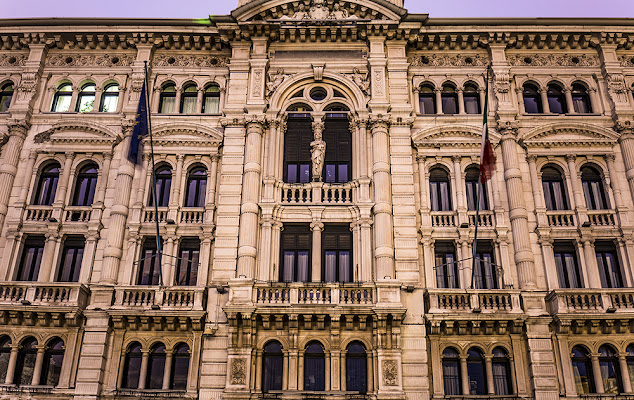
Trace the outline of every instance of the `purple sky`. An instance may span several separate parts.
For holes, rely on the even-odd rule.
[[[212,14],[228,14],[235,6],[238,0],[82,0],[6,0],[0,10],[0,18],[47,17],[125,17],[138,18],[147,17],[170,18],[200,18]],[[451,17],[634,17],[634,0],[462,0],[405,0],[405,6],[411,13],[428,13],[432,18]]]

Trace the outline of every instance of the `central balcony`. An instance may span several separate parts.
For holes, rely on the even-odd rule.
[[[291,183],[277,182],[278,201],[284,204],[295,205],[309,205],[313,204],[328,205],[346,205],[351,204],[358,198],[357,193],[358,184],[355,180],[351,182],[338,184],[334,183],[314,182],[299,184]]]
[[[268,283],[266,284],[257,284],[254,286],[252,303],[262,306],[291,306],[314,305],[359,306],[374,305],[376,302],[376,290],[374,286],[370,284],[349,284],[327,283],[322,284],[308,283]]]

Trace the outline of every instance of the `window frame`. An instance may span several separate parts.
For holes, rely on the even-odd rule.
[[[173,176],[174,174],[171,166],[163,164],[156,167],[155,172],[155,184],[156,198],[158,203],[157,207],[168,207],[170,203]],[[154,206],[154,197],[151,186],[150,186],[148,202],[148,206]],[[149,185],[153,185],[151,181]]]
[[[75,106],[75,112],[79,113],[83,113],[90,112],[94,111],[94,104],[96,100],[96,84],[93,82],[88,82],[83,84],[78,94],[77,99]],[[92,105],[88,106],[82,110],[82,104],[85,98],[89,100],[92,96]],[[87,90],[88,88],[92,88],[92,90]]]
[[[436,96],[435,89],[433,85],[424,83],[419,86],[418,98],[419,106],[419,113],[423,115],[433,115],[438,114],[438,106],[436,103]],[[424,105],[430,101],[432,110],[428,110]]]
[[[610,209],[610,205],[605,186],[606,186],[602,172],[596,167],[589,165],[583,165],[580,171],[581,175],[582,188],[587,210],[606,210]]]
[[[434,247],[435,270],[436,278],[436,287],[446,289],[456,289],[460,288],[460,281],[458,263],[456,255],[456,248],[455,243],[448,241],[437,241]],[[450,261],[450,254],[453,261]],[[452,271],[452,275],[448,273]]]
[[[55,161],[49,163],[42,168],[39,174],[35,193],[32,204],[36,206],[52,206],[56,199],[56,194],[60,176],[61,168],[59,163]]]
[[[280,237],[280,255],[279,282],[310,282],[312,271],[312,233],[309,224],[284,224]],[[292,280],[286,280],[287,272],[285,259],[286,253],[293,253],[293,260]],[[305,280],[300,280],[300,256],[306,258],[306,263]],[[294,238],[295,245],[289,246],[286,239],[289,236]],[[302,241],[307,243],[303,246],[301,245]],[[308,236],[308,238],[301,238],[301,236]]]
[[[219,85],[213,83],[206,86],[203,93],[201,112],[203,114],[207,114],[211,115],[220,114],[220,95],[221,93]],[[213,112],[209,112],[207,109],[207,103],[209,99],[217,99],[217,110],[213,110]],[[215,87],[218,91],[210,91],[211,87]]]
[[[12,104],[13,98],[15,91],[15,86],[13,82],[9,81],[10,82],[5,82],[2,86],[0,90],[0,113],[8,112]]]
[[[289,113],[287,123],[287,128],[284,137],[283,176],[283,181],[287,183],[302,184],[311,182],[313,178],[312,173],[312,163],[310,149],[310,144],[314,139],[312,131],[312,119],[309,113]],[[296,167],[296,178],[291,180],[290,167]],[[295,157],[291,157],[292,152],[296,152]],[[289,160],[289,158],[297,158],[297,160]],[[296,127],[293,126],[295,122],[299,125]],[[293,139],[296,145],[292,146]],[[294,139],[291,135],[296,136]]]
[[[429,180],[430,202],[432,212],[448,212],[453,211],[453,207],[451,181],[450,173],[444,168],[440,166],[434,166],[429,171]],[[445,189],[443,189],[441,184],[447,185]],[[437,171],[439,171],[435,177],[434,174]],[[443,177],[439,176],[442,171]]]
[[[85,248],[85,239],[81,236],[70,236],[66,238],[63,246],[58,269],[56,276],[56,282],[78,282],[81,270]],[[69,267],[69,271],[66,270],[67,260],[68,256],[72,257]],[[70,250],[75,250],[74,254],[69,254]],[[68,279],[63,277],[68,276]]]
[[[197,88],[196,84],[192,83],[188,83],[183,87],[180,98],[179,111],[180,114],[195,114],[197,109],[198,88]],[[193,112],[184,112],[186,103],[193,103]],[[187,91],[192,89],[193,87],[193,91]],[[191,108],[191,104],[187,105]]]
[[[126,348],[124,359],[123,367],[121,371],[122,376],[121,381],[121,388],[126,389],[137,389],[141,381],[141,365],[143,356],[142,347],[139,342],[131,342]],[[136,381],[136,385],[131,385],[130,378],[131,371],[133,372],[137,377],[132,376]],[[131,370],[131,364],[134,359],[138,362],[138,366],[134,365],[136,371]],[[135,350],[138,346],[138,352]]]
[[[514,394],[513,385],[513,380],[514,378],[512,374],[511,363],[508,351],[504,347],[498,346],[493,349],[491,363],[492,363],[493,385],[495,395],[504,396],[509,396]],[[498,369],[503,369],[503,374],[496,373]],[[504,354],[502,355],[496,355],[496,349]],[[500,388],[504,388],[504,393],[500,393]],[[496,365],[500,367],[496,369]],[[500,384],[497,382],[503,382]]]
[[[138,258],[136,286],[155,286],[160,284],[162,280],[161,274],[162,272],[162,267],[158,261],[158,253],[156,241],[156,237],[146,236],[141,247],[141,252]]]
[[[176,267],[175,276],[176,283],[174,282],[175,286],[196,286],[200,262],[201,244],[199,238],[184,237],[179,244],[178,252],[179,256]],[[185,279],[181,280],[180,275],[185,262],[187,262]],[[184,252],[193,253],[186,259],[184,256]]]
[[[352,179],[352,164],[353,160],[352,153],[352,133],[349,127],[349,122],[347,112],[327,112],[324,121],[324,126],[323,139],[326,143],[326,150],[324,160],[324,165],[322,175],[323,182],[327,183],[338,184],[349,183]],[[330,167],[334,168],[334,175],[333,179],[329,179],[329,172]],[[345,125],[345,133],[339,125],[342,121]],[[345,177],[342,177],[341,167],[345,167]],[[341,147],[339,146],[347,141],[347,147]]]
[[[482,114],[482,108],[480,96],[479,87],[474,83],[466,83],[463,88],[463,98],[465,114],[474,115]],[[470,107],[469,106],[470,103],[475,104],[477,112],[469,112]]]
[[[588,89],[585,85],[578,82],[572,84],[571,90],[571,94],[573,106],[575,113],[580,114],[593,114],[592,102],[589,94]],[[583,104],[585,110],[580,110],[578,104]]]
[[[13,383],[17,386],[28,386],[32,385],[34,371],[37,366],[38,341],[34,337],[30,336],[21,340],[18,352],[18,358],[16,363]],[[23,382],[25,367],[33,369],[30,372],[30,376],[26,376],[29,378],[27,382]],[[29,357],[29,366],[26,365],[27,357]],[[25,343],[31,344],[31,347],[26,347]],[[31,362],[33,366],[30,366]]]
[[[350,231],[349,226],[334,224],[325,224],[321,233],[322,239],[321,238],[322,247],[321,251],[322,265],[322,282],[329,283],[350,283],[355,281],[353,266],[353,239]],[[335,253],[334,279],[329,279],[328,264],[329,253]],[[347,271],[343,271],[345,266],[341,265],[342,259],[347,251],[348,261]],[[336,244],[331,246],[328,242],[326,235],[334,235]],[[348,280],[341,276],[342,272],[347,274],[349,278]],[[348,246],[345,245],[347,240]]]
[[[192,208],[200,208],[205,206],[208,178],[208,172],[205,166],[201,165],[196,165],[190,169],[187,175],[185,197],[183,207]],[[194,192],[192,198],[192,183],[194,186]],[[203,174],[198,174],[198,172],[203,172]]]
[[[172,82],[168,82],[162,85],[159,96],[158,114],[175,114],[176,105],[176,100],[177,90],[176,85]],[[167,99],[173,99],[171,103],[171,109],[167,111],[169,104],[165,104]]]
[[[364,344],[359,341],[353,341],[346,346],[345,362],[346,364],[346,391],[353,391],[362,394],[366,394],[368,390],[367,373],[367,350]],[[355,348],[363,350],[356,352],[351,352]],[[354,375],[350,372],[355,370],[356,367],[360,371],[355,371]]]
[[[119,107],[119,103],[120,91],[118,83],[110,83],[105,86],[101,96],[99,108],[99,112],[114,113],[118,111]],[[116,99],[116,102],[114,104],[114,110],[106,110],[105,107],[109,102],[108,99]],[[116,91],[110,90],[110,89],[116,86]]]
[[[162,342],[157,342],[152,345],[148,355],[147,370],[145,378],[145,388],[151,390],[163,389],[164,378],[167,358],[167,348]],[[158,370],[157,380],[153,379],[154,369]],[[162,349],[162,353],[158,351]]]
[[[492,290],[499,289],[499,276],[496,263],[495,265],[495,247],[491,241],[480,240],[477,244],[475,256],[476,256],[477,260],[475,260],[476,268],[479,269],[478,273],[473,273],[473,289],[479,289]],[[480,277],[480,281],[478,283],[478,276]],[[489,261],[486,261],[488,254]]]
[[[458,94],[457,89],[453,83],[446,83],[442,85],[441,96],[441,102],[442,114],[447,115],[457,115],[459,112],[458,98]],[[451,105],[452,110],[449,109]]]
[[[541,95],[538,87],[532,83],[525,83],[522,88],[522,97],[524,106],[524,110],[526,114],[540,114],[544,113],[544,110],[541,98]],[[532,103],[526,101],[528,98]],[[534,103],[534,107],[532,106]]]
[[[22,282],[34,282],[38,280],[46,240],[43,235],[28,235],[23,244],[20,259],[17,270],[16,269],[15,281]],[[28,255],[29,249],[37,249],[35,255],[32,256]],[[24,275],[28,266],[28,276],[23,280]],[[28,262],[30,265],[26,265]]]
[[[65,348],[64,341],[60,338],[56,337],[49,340],[46,347],[39,384],[43,385],[56,387],[59,383],[61,376],[65,353]],[[61,360],[57,372],[51,369],[54,362],[54,357],[57,357],[61,356]],[[48,383],[51,379],[50,374],[57,374],[52,376],[53,383]],[[57,347],[60,343],[62,347]]]
[[[460,353],[453,347],[448,347],[443,350],[441,357],[441,365],[443,377],[443,390],[445,396],[458,396],[462,395],[462,375],[460,357]],[[458,373],[454,376],[447,373],[450,369],[454,369]],[[456,388],[456,382],[457,384],[457,392],[453,393]],[[449,354],[450,351],[454,354]]]
[[[465,192],[467,200],[467,211],[475,211],[475,201],[476,193],[480,179],[480,174],[479,167],[472,165],[465,169]],[[486,211],[490,210],[488,198],[489,199],[486,182],[480,184],[481,191],[479,197],[480,211],[484,210]]]
[[[276,340],[271,340],[264,345],[262,353],[262,381],[261,385],[263,393],[282,390],[284,373],[283,367],[284,363],[284,357],[283,346]],[[274,351],[273,347],[279,346],[279,351]],[[271,350],[267,350],[268,347]]]
[[[51,106],[51,112],[57,112],[61,113],[70,111],[70,107],[72,103],[73,91],[72,83],[66,82],[58,85],[54,94]],[[60,99],[67,99],[68,103],[60,106]],[[61,90],[66,88],[70,88],[70,90]],[[63,110],[62,107],[67,107]]]
[[[488,395],[488,387],[486,367],[486,363],[483,351],[477,347],[471,347],[467,352],[467,370],[466,372],[470,383],[469,392],[470,395],[474,395],[483,396]],[[472,374],[475,374],[479,372],[481,384],[482,382],[481,388],[476,387],[475,391],[471,386],[474,381]],[[476,375],[475,379],[478,379]]]
[[[553,245],[553,251],[556,271],[558,277],[559,287],[563,289],[570,289],[583,288],[584,286],[583,279],[576,247],[572,243],[566,242],[556,242]],[[568,264],[572,261],[572,265]],[[575,275],[571,274],[572,271]]]
[[[555,114],[563,115],[568,113],[567,102],[565,96],[565,89],[558,83],[552,82],[547,85],[547,96],[549,107],[550,113]],[[554,109],[558,109],[557,113]]]
[[[570,211],[570,206],[567,194],[566,181],[563,174],[559,169],[552,165],[546,165],[540,171],[542,186],[546,209],[549,211]],[[545,176],[544,171],[551,170],[557,173],[557,177],[553,174]],[[559,184],[559,190],[557,187]]]
[[[325,350],[323,344],[317,341],[311,341],[306,346],[304,352],[304,391],[325,391]],[[308,349],[315,349],[318,345],[322,352],[313,351]],[[314,377],[315,382],[311,384],[310,380],[311,376]]]
[[[573,372],[573,378],[575,382],[575,388],[578,395],[596,393],[594,381],[594,373],[589,353],[585,347],[577,345],[572,348],[570,360]],[[585,371],[585,375],[578,374],[577,372],[576,365],[583,365]],[[584,382],[587,383],[587,391],[579,392],[580,384],[583,388]],[[578,352],[581,356],[576,356],[574,352]],[[585,377],[585,382],[583,379]]]
[[[76,177],[71,206],[87,207],[92,206],[96,192],[99,175],[99,167],[95,164],[90,163],[81,167]],[[83,182],[87,182],[86,185],[87,190],[82,188]],[[83,189],[84,196],[81,195]],[[94,172],[89,172],[90,170],[94,170]]]
[[[614,242],[610,241],[597,241],[594,246],[596,259],[600,277],[603,288],[625,288],[623,276],[624,276],[621,265],[622,265],[619,255],[618,249]],[[608,266],[610,257],[612,260],[612,267]]]

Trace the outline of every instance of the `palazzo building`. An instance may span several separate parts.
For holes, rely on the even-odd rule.
[[[632,399],[634,390],[634,19],[442,19],[407,13],[402,0],[240,0],[233,13],[201,19],[3,19],[0,28],[0,399],[121,400],[133,398],[333,400],[524,399]],[[129,160],[129,148],[147,64],[155,165],[146,136],[136,163]],[[489,132],[496,155],[496,172],[476,198],[484,102],[488,101]],[[162,255],[158,258],[155,221],[159,221]],[[156,199],[151,194],[153,167],[156,175]],[[476,222],[479,241],[473,250]]]

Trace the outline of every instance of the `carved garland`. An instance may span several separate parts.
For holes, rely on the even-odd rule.
[[[582,54],[578,55],[564,54],[550,54],[546,55],[532,54],[515,54],[507,57],[508,62],[513,66],[562,66],[566,67],[570,66],[577,67],[590,67],[599,66],[599,58],[594,55],[590,55]]]
[[[226,67],[229,63],[229,57],[221,56],[210,56],[206,55],[202,56],[176,55],[168,55],[164,54],[162,55],[158,55],[154,58],[153,63],[154,66],[172,67]]]
[[[230,380],[232,385],[245,385],[246,381],[246,361],[243,359],[232,359],[231,366],[231,371]]]
[[[13,67],[20,66],[24,66],[27,58],[27,54],[13,54],[9,53],[7,54],[0,54],[0,66]]]
[[[461,55],[439,54],[430,54],[428,55],[417,55],[409,58],[408,61],[413,67],[423,67],[432,66],[436,67],[441,66],[486,66],[489,61],[488,56],[476,54],[470,55]]]
[[[621,66],[624,67],[634,67],[634,55],[623,55],[619,57],[619,61],[621,62]]]
[[[99,66],[103,67],[114,66],[129,66],[133,63],[135,58],[133,55],[125,54],[111,54],[89,55],[67,54],[55,54],[47,57],[46,64],[49,66],[56,66],[60,67],[73,66]]]
[[[383,380],[384,386],[398,386],[398,375],[397,362],[394,360],[384,360],[382,364]]]

